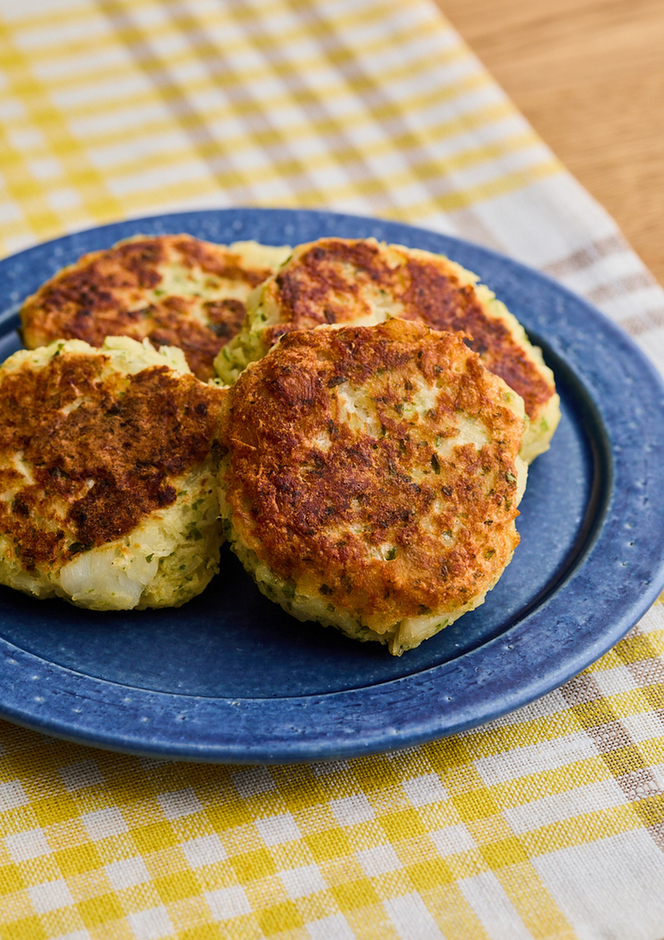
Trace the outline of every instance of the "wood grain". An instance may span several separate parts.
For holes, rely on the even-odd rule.
[[[436,0],[438,6],[551,149],[594,197],[607,209],[656,278],[664,285],[664,0]]]

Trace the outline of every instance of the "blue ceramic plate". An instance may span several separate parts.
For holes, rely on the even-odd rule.
[[[323,236],[374,237],[447,254],[480,275],[523,323],[555,372],[562,401],[562,420],[549,451],[533,463],[518,525],[522,539],[513,561],[484,605],[401,658],[392,658],[380,645],[355,643],[332,630],[294,620],[261,596],[230,553],[224,553],[222,573],[200,598],[175,611],[100,614],[78,610],[59,601],[37,601],[0,588],[0,716],[31,728],[82,743],[143,755],[214,762],[267,763],[343,758],[417,744],[479,725],[544,695],[597,659],[632,627],[664,587],[664,387],[653,369],[628,337],[582,300],[538,274],[506,258],[455,239],[395,223],[310,211],[236,209],[185,213],[114,224],[37,246],[0,263],[0,354],[2,358],[19,348],[17,308],[21,300],[61,267],[85,253],[137,233],[187,233],[220,243],[252,238],[268,244],[298,243]]]

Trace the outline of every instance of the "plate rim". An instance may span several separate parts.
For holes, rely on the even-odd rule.
[[[586,300],[542,273],[498,252],[453,236],[396,221],[309,209],[232,207],[163,213],[113,222],[54,238],[0,260],[0,271],[36,257],[57,257],[61,245],[80,256],[79,243],[117,240],[113,232],[152,234],[180,221],[185,227],[222,217],[244,221],[285,219],[296,229],[304,218],[311,225],[336,229],[373,230],[389,240],[403,243],[482,259],[471,270],[496,267],[522,288],[533,282],[556,301],[558,318],[554,337],[539,329],[535,320],[524,323],[528,329],[538,333],[587,388],[604,389],[608,381],[585,356],[590,341],[601,343],[592,349],[606,360],[609,353],[629,379],[630,421],[618,420],[615,404],[590,395],[612,456],[605,514],[581,564],[540,604],[503,633],[452,661],[375,685],[340,691],[282,698],[242,699],[213,698],[141,689],[90,676],[30,653],[0,637],[0,658],[4,666],[0,683],[0,717],[40,732],[79,743],[144,756],[223,763],[287,763],[358,757],[419,744],[485,724],[540,698],[583,670],[617,643],[649,608],[664,586],[664,507],[646,495],[664,484],[664,430],[650,420],[645,441],[640,440],[636,418],[652,410],[664,415],[664,382],[655,367],[628,335]],[[579,591],[594,574],[599,554],[608,552],[603,564],[622,565],[621,557],[642,589],[628,600],[612,585],[618,616],[594,639],[586,637],[582,651],[566,651],[544,676],[533,676],[509,688],[518,655],[533,658],[532,642],[547,635],[553,644],[565,631],[565,592],[574,581]],[[629,558],[626,541],[618,553],[615,532],[632,516],[637,519],[639,510],[647,513],[647,561]],[[594,616],[589,601],[581,604],[577,595],[574,616],[581,626]],[[654,452],[659,455],[659,475],[644,476],[643,466]],[[460,688],[467,690],[464,703],[444,693]],[[17,309],[10,306],[0,313],[0,325],[15,315]],[[501,295],[498,285],[479,271],[482,281]],[[395,713],[407,703],[411,715],[396,720]],[[118,714],[119,732],[109,728],[111,715]],[[634,458],[635,441],[641,442],[640,462]],[[38,682],[41,695],[33,695]]]

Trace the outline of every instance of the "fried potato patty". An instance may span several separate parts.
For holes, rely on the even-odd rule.
[[[371,327],[320,328],[286,333],[267,354],[244,371],[229,390],[222,406],[220,429],[220,506],[229,543],[264,593],[296,617],[334,626],[358,640],[378,640],[397,656],[481,604],[509,562],[519,539],[514,523],[527,472],[519,453],[526,422],[521,398],[498,377],[488,371],[460,334],[432,331],[423,324],[395,318]]]
[[[92,610],[179,606],[203,590],[217,568],[222,537],[211,448],[225,390],[202,382],[191,374],[180,349],[155,350],[146,340],[142,345],[127,337],[112,337],[98,349],[78,340],[60,341],[33,351],[19,350],[0,367],[0,583],[42,598],[57,596]]]
[[[486,367],[504,379],[523,399],[530,423],[523,445],[522,456],[528,463],[548,448],[561,414],[552,371],[545,365],[540,350],[530,343],[522,326],[486,286],[479,284],[476,275],[443,256],[368,239],[351,240],[328,238],[298,246],[289,260],[248,299],[246,322],[236,337],[220,351],[214,363],[220,379],[230,384],[248,363],[261,357],[281,335],[292,330],[310,329],[322,324],[371,325],[395,316],[424,323],[437,330],[462,331],[467,334],[469,346],[480,354]]]
[[[244,320],[246,296],[288,256],[290,249],[266,246],[253,242],[238,242],[228,246],[218,245],[182,234],[132,238],[117,244],[112,248],[87,254],[74,264],[59,272],[23,303],[21,314],[23,340],[27,348],[36,348],[61,338],[82,340],[100,347],[106,336],[125,335],[139,341],[147,337],[155,347],[173,345],[183,349],[191,370],[204,381],[214,376],[213,361],[222,346],[236,334]]]

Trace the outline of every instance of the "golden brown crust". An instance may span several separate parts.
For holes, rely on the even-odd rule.
[[[213,359],[222,346],[238,332],[244,318],[246,295],[273,272],[273,267],[248,262],[239,250],[207,242],[182,234],[139,238],[121,243],[110,249],[88,254],[50,280],[34,295],[26,300],[21,313],[24,341],[28,348],[35,348],[60,338],[83,340],[95,346],[101,346],[106,335],[124,335],[140,341],[148,336],[154,346],[173,345],[183,348],[191,370],[205,381],[213,376]],[[173,271],[186,277],[179,283],[173,282]]]
[[[393,319],[377,326],[301,331],[288,333],[263,359],[251,365],[232,386],[222,408],[220,441],[228,451],[223,478],[226,505],[236,537],[283,581],[306,593],[323,595],[333,607],[343,607],[380,633],[404,617],[459,609],[492,586],[517,545],[517,457],[525,424],[515,398],[501,381],[485,369],[460,335],[431,331],[422,324]],[[469,440],[468,428],[480,443]]]
[[[309,329],[319,325],[358,322],[363,317],[371,317],[376,304],[387,303],[405,319],[423,322],[434,329],[466,332],[468,346],[480,354],[486,367],[503,378],[524,400],[527,415],[535,422],[544,404],[555,395],[555,387],[501,318],[490,314],[472,284],[461,283],[457,267],[442,256],[380,244],[372,240],[350,240],[327,238],[311,244],[295,254],[294,260],[281,269],[267,288],[270,309],[279,309],[279,321],[271,325],[265,333],[268,345],[290,330]]]
[[[127,534],[155,509],[174,503],[176,496],[173,479],[186,473],[208,455],[225,390],[205,385],[189,374],[179,374],[164,366],[154,366],[128,376],[115,372],[102,375],[108,357],[102,354],[61,353],[39,367],[0,372],[0,492],[13,492],[12,501],[0,500],[0,530],[11,540],[25,570],[62,564],[82,550],[98,546]]]

